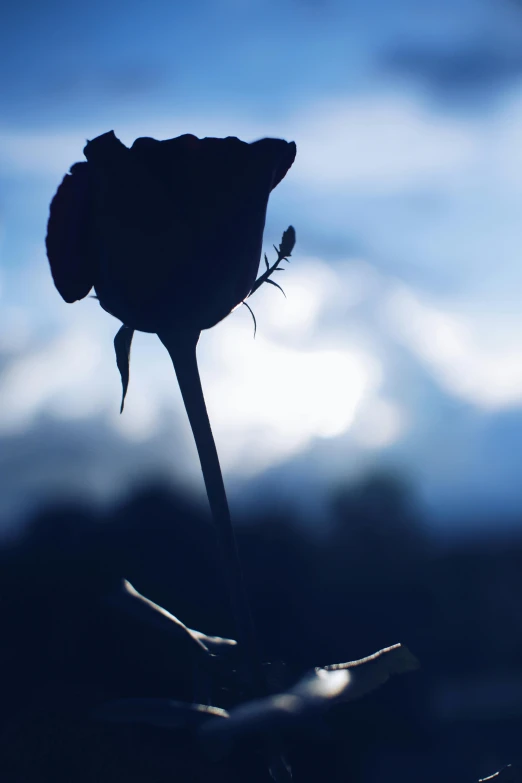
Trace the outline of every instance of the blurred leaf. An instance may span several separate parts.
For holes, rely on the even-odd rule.
[[[285,692],[270,697],[252,701],[230,710],[230,719],[224,724],[205,724],[201,727],[202,735],[211,740],[222,739],[227,742],[236,737],[264,734],[294,728],[302,721],[307,721],[326,712],[332,705],[357,699],[381,685],[393,675],[415,670],[420,664],[405,646],[397,644],[359,660],[323,668],[317,668],[299,681],[296,685]]]
[[[418,661],[408,648],[400,644],[395,644],[364,658],[344,663],[325,666],[324,670],[331,672],[348,670],[353,678],[349,695],[350,700],[357,698],[374,689],[385,682],[391,675],[406,673],[417,669],[421,666]]]
[[[118,723],[137,723],[172,729],[197,727],[204,722],[218,718],[228,718],[228,713],[220,708],[197,704],[189,704],[177,701],[160,698],[136,698],[116,700],[105,704],[95,710],[93,714],[95,718]]]
[[[188,629],[192,636],[201,641],[210,652],[219,656],[224,655],[230,658],[237,658],[238,652],[238,645],[236,640],[232,639],[215,636],[210,636],[198,631],[192,629]]]
[[[122,397],[120,413],[122,413],[124,408],[124,403],[129,383],[130,365],[130,354],[131,346],[134,330],[126,325],[122,325],[114,339],[114,343],[117,365],[120,373],[122,385]]]
[[[217,660],[203,641],[205,635],[194,632],[189,629],[177,618],[162,607],[156,604],[142,595],[126,580],[122,580],[118,588],[106,597],[106,601],[116,609],[122,611],[131,616],[143,625],[143,633],[147,633],[148,628],[158,631],[179,643],[179,657],[184,660],[188,659],[206,666],[211,666],[214,671]],[[172,661],[174,667],[177,661]],[[217,645],[213,641],[214,649]]]
[[[281,258],[286,258],[290,256],[296,242],[296,234],[295,230],[293,226],[289,226],[287,230],[283,234],[280,246],[277,252]]]
[[[515,767],[509,765],[498,772],[488,777],[480,779],[477,783],[485,783],[488,781],[492,781],[492,783],[522,783],[522,770],[519,766]]]
[[[247,702],[227,712],[218,708],[201,705],[191,705],[165,699],[124,699],[104,705],[96,714],[103,719],[125,722],[136,722],[169,728],[194,727],[210,748],[222,748],[225,752],[236,739],[271,735],[295,729],[300,725],[324,714],[333,705],[359,698],[382,684],[393,674],[404,673],[418,668],[418,661],[404,646],[397,644],[382,650],[366,658],[325,668],[316,668],[285,692],[272,696]],[[227,718],[226,722],[206,719],[215,717]]]

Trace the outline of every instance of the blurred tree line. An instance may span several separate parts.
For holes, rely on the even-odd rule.
[[[268,661],[284,660],[291,675],[297,677],[310,667],[359,658],[400,640],[421,660],[421,672],[396,679],[363,700],[342,706],[292,746],[296,781],[342,781],[346,783],[474,781],[516,759],[522,736],[522,626],[518,610],[522,587],[522,535],[484,537],[443,543],[432,534],[406,481],[392,474],[375,474],[355,485],[339,487],[330,500],[333,523],[321,537],[304,531],[290,510],[279,508],[236,520],[239,544],[264,658]],[[137,632],[133,622],[107,611],[103,599],[125,577],[143,594],[172,612],[191,628],[222,636],[233,636],[216,542],[209,517],[164,487],[151,485],[102,515],[86,507],[49,507],[32,519],[20,541],[4,545],[0,558],[0,586],[2,706],[0,718],[0,765],[9,781],[89,781],[238,780],[258,780],[242,756],[195,770],[189,738],[176,739],[162,730],[91,725],[85,718],[86,706],[121,696],[166,696],[190,700],[192,684],[185,665],[145,633]]]

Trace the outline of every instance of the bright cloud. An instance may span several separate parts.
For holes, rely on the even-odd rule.
[[[27,131],[0,127],[0,164],[5,171],[38,176],[62,176],[75,161],[83,160],[83,148],[88,140],[112,129],[99,123],[77,129],[42,131]],[[202,137],[214,135],[218,137],[233,135],[252,140],[264,135],[261,130],[246,122],[243,118],[211,116],[184,116],[174,115],[170,117],[154,117],[144,116],[140,123],[125,123],[113,129],[118,137],[127,145],[131,145],[136,138],[143,136],[150,136],[161,139],[170,138],[190,132]]]
[[[348,432],[356,449],[382,449],[396,443],[410,422],[398,399],[387,398],[386,353],[390,335],[406,346],[424,363],[446,392],[487,410],[516,405],[522,400],[522,345],[512,341],[522,324],[502,325],[499,310],[487,303],[480,313],[458,303],[446,306],[426,300],[411,288],[399,286],[362,259],[327,265],[320,259],[296,257],[277,278],[289,298],[267,285],[251,301],[258,323],[258,335],[253,341],[253,324],[245,307],[201,338],[200,363],[213,424],[226,470],[249,476],[310,447],[316,438],[335,437]],[[493,118],[460,118],[440,114],[412,96],[387,93],[329,100],[295,110],[274,128],[269,119],[254,124],[237,117],[206,116],[145,118],[142,126],[128,125],[114,129],[126,144],[141,134],[164,138],[191,130],[199,135],[237,135],[250,140],[267,134],[296,138],[300,153],[287,186],[315,193],[389,193],[433,185],[449,188],[458,180],[472,182],[490,158],[496,176],[506,181],[513,176],[507,161],[521,149],[519,140],[508,127],[522,107],[518,98]],[[7,300],[0,317],[4,337],[0,344],[8,364],[0,379],[0,430],[26,429],[42,412],[63,419],[101,415],[124,439],[145,441],[157,432],[166,416],[185,417],[169,359],[156,338],[137,334],[133,349],[130,387],[124,415],[118,416],[119,381],[111,341],[119,325],[91,301],[60,308],[43,258],[38,265],[47,280],[38,284],[37,298],[24,309],[23,302]],[[105,126],[55,133],[0,131],[0,165],[8,171],[30,177],[40,174],[58,179],[80,155],[85,139],[104,131]],[[53,333],[33,339],[39,331],[39,318],[53,322]],[[185,448],[191,439],[185,428]]]
[[[480,133],[472,122],[443,117],[430,111],[412,99],[393,95],[369,97],[359,99],[330,101],[311,107],[289,123],[298,139],[299,164],[292,176],[309,185],[318,185],[330,189],[368,188],[387,191],[394,190],[433,180],[442,181],[474,164],[481,149]]]
[[[100,366],[101,351],[95,339],[87,333],[71,329],[40,349],[13,361],[3,374],[0,387],[0,428],[5,432],[15,432],[26,428],[35,416],[43,410],[56,414],[61,418],[79,418],[96,413],[102,400],[100,386],[93,382]],[[82,394],[82,385],[87,388]]]
[[[409,287],[401,286],[390,292],[385,312],[387,322],[397,338],[404,343],[427,365],[442,387],[449,393],[483,409],[492,410],[522,405],[522,316],[518,313],[508,317],[502,312],[496,312],[489,304],[489,310],[482,310],[475,305],[474,312],[469,303],[461,303],[443,306],[426,301]]]
[[[368,360],[351,352],[328,349],[305,351],[282,346],[261,337],[253,344],[250,333],[241,329],[222,353],[224,363],[221,371],[208,377],[208,400],[225,464],[237,473],[254,473],[303,449],[316,437],[334,437],[349,429],[353,422],[358,408],[370,385],[375,382],[373,366]]]
[[[270,119],[251,123],[240,117],[198,116],[144,117],[142,124],[125,124],[114,130],[125,143],[130,144],[137,136],[150,135],[159,138],[169,138],[189,131],[201,135],[235,135],[252,140],[269,134],[296,139],[299,151],[298,161],[292,172],[292,181],[311,186],[337,190],[365,188],[384,190],[401,189],[428,179],[440,181],[474,164],[483,152],[484,139],[480,127],[474,122],[443,117],[420,104],[416,99],[394,93],[370,95],[363,97],[341,97],[301,107],[275,126]],[[85,140],[105,131],[105,127],[94,126],[70,131],[30,133],[0,128],[0,164],[6,169],[34,175],[39,174],[58,176],[64,173],[74,161],[81,159]]]
[[[237,475],[250,476],[309,447],[315,438],[334,438],[356,426],[361,409],[367,419],[374,412],[372,425],[359,425],[357,440],[367,448],[382,448],[400,437],[401,426],[377,394],[383,378],[380,364],[371,351],[359,347],[338,327],[321,330],[320,325],[335,311],[344,315],[371,291],[369,269],[360,262],[347,262],[335,270],[316,259],[299,258],[287,266],[288,272],[279,276],[289,297],[285,299],[275,288],[264,286],[251,301],[258,321],[258,334],[254,341],[252,320],[245,307],[201,337],[199,352],[203,382],[224,468]],[[12,352],[0,380],[0,432],[19,432],[28,428],[43,413],[62,420],[102,416],[124,439],[145,440],[156,435],[165,417],[177,416],[185,439],[181,446],[186,449],[191,441],[176,380],[167,353],[155,335],[136,334],[132,351],[130,387],[123,416],[119,416],[119,380],[115,365],[112,340],[119,325],[92,300],[61,308],[52,284],[38,286],[39,308],[31,312],[41,314],[52,307],[55,321],[48,335],[39,335],[35,322],[21,350]],[[22,320],[17,309],[12,310],[13,325]]]
[[[518,161],[522,159],[522,146],[517,129],[522,112],[522,94],[515,92],[500,112],[487,117],[457,116],[442,114],[423,102],[417,93],[388,92],[358,96],[340,96],[291,109],[286,117],[276,122],[269,117],[250,120],[243,115],[193,114],[165,116],[144,116],[141,122],[124,122],[114,130],[126,144],[131,144],[136,137],[147,135],[159,138],[169,138],[189,131],[201,136],[237,135],[250,141],[264,136],[279,136],[296,140],[299,153],[286,187],[303,187],[326,193],[367,193],[384,194],[437,187],[447,189],[486,175],[491,185],[499,182],[519,190]],[[9,173],[60,179],[74,161],[81,160],[85,141],[109,129],[98,122],[89,127],[29,132],[23,129],[0,127],[0,168]]]

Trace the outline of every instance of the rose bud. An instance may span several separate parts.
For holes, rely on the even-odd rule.
[[[87,296],[93,286],[101,306],[130,329],[156,333],[184,329],[202,330],[214,326],[247,298],[254,287],[261,254],[266,211],[269,195],[291,167],[296,153],[296,143],[266,138],[249,144],[234,137],[201,139],[189,134],[165,141],[139,137],[128,149],[111,131],[87,143],[84,152],[87,162],[74,164],[63,180],[51,204],[46,246],[54,282],[64,300],[71,303]]]

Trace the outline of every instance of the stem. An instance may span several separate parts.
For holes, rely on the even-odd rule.
[[[240,651],[243,656],[253,695],[261,695],[267,692],[255,632],[245,588],[239,556],[218,456],[205,403],[197,362],[196,349],[200,334],[199,330],[190,332],[162,333],[159,337],[167,349],[172,360],[197,448],[210,507],[219,538]]]

